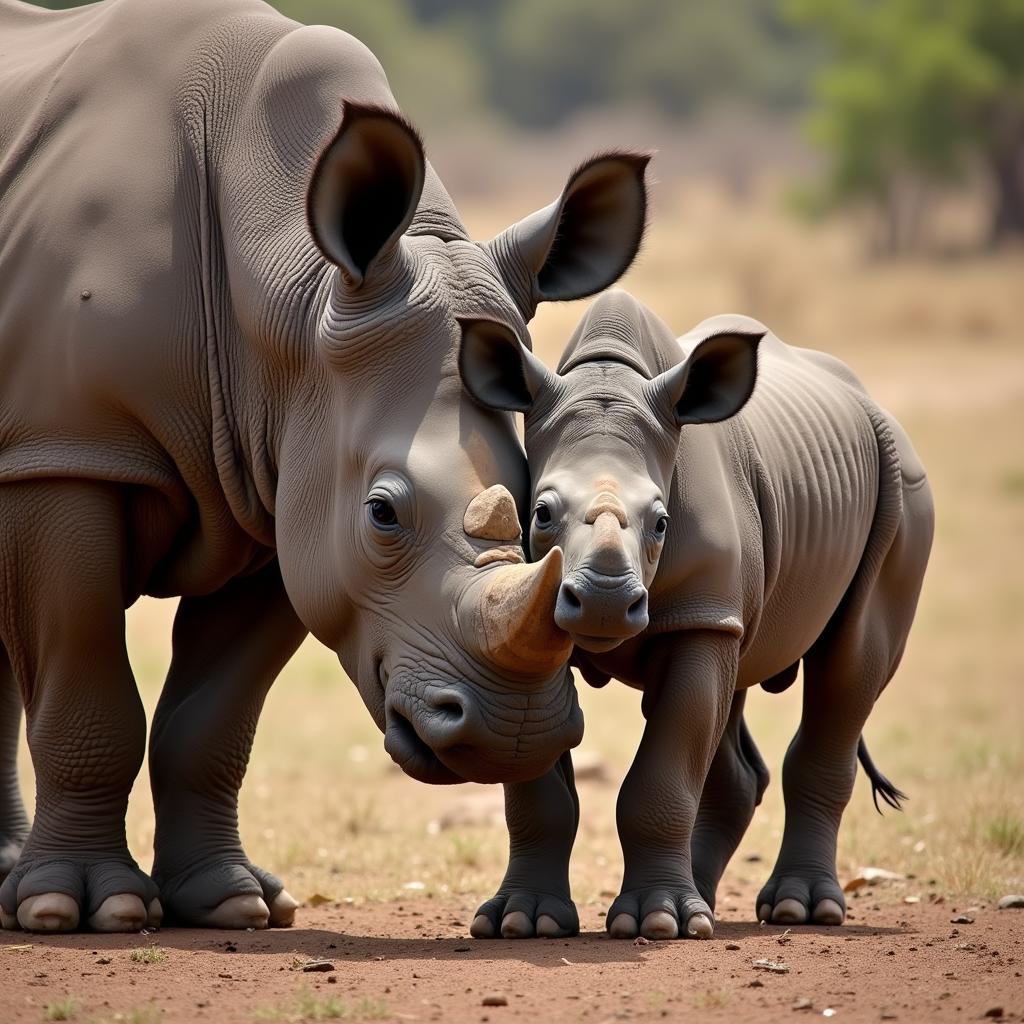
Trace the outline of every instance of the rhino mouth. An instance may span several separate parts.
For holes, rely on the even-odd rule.
[[[631,639],[633,635],[611,637],[569,633],[575,645],[588,653],[596,654],[607,653],[619,646],[627,640]]]
[[[428,744],[419,736],[410,720],[392,705],[387,708],[384,746],[386,752],[405,774],[419,781],[431,784],[456,784],[466,781],[444,764]]]

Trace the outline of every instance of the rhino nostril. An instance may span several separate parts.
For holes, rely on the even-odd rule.
[[[568,610],[575,611],[579,611],[582,607],[582,603],[577,593],[569,581],[562,583],[560,597],[565,603]]]
[[[646,626],[648,617],[648,595],[646,590],[642,589],[639,597],[631,603],[627,609],[626,618],[628,622],[640,624],[642,628]]]
[[[452,700],[447,700],[434,705],[435,711],[453,724],[459,722],[465,715],[465,709],[459,702]]]

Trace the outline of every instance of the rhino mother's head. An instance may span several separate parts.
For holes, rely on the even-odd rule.
[[[427,782],[511,781],[539,776],[582,737],[582,718],[569,668],[570,639],[553,625],[553,612],[561,576],[561,551],[553,550],[540,564],[524,564],[519,520],[529,492],[527,467],[511,414],[486,408],[469,397],[460,374],[460,352],[485,348],[496,330],[529,344],[526,323],[542,300],[576,298],[604,288],[624,273],[636,254],[645,221],[645,156],[615,154],[598,157],[575,171],[559,199],[483,245],[469,240],[410,127],[392,110],[347,105],[342,128],[318,160],[309,188],[307,221],[326,266],[315,314],[315,354],[290,386],[290,412],[281,447],[276,506],[279,556],[288,592],[301,619],[339,657],[385,736],[386,749],[408,774]]]

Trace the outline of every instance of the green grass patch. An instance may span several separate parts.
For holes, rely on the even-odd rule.
[[[154,964],[164,962],[167,958],[167,954],[162,948],[152,945],[138,948],[131,952],[130,956],[131,962],[146,964]]]
[[[78,1011],[78,1003],[73,999],[69,997],[64,999],[55,1001],[48,1004],[43,1008],[43,1021],[69,1021],[74,1019]]]
[[[1001,852],[1008,856],[1018,856],[1024,854],[1024,820],[1012,814],[1004,812],[989,819],[985,828],[985,836],[988,843]]]
[[[308,1021],[343,1020],[356,1021],[389,1019],[392,1015],[385,1002],[365,997],[347,1005],[342,999],[333,996],[319,997],[307,989],[301,992],[294,1006],[271,1009],[257,1010],[254,1015],[257,1020],[269,1022],[288,1022],[292,1024]]]
[[[1024,496],[1024,469],[1013,469],[1003,473],[1000,479],[1000,489],[1004,494],[1016,497]]]
[[[146,1005],[115,1013],[110,1020],[110,1024],[158,1024],[161,1019],[161,1010],[152,1003]]]

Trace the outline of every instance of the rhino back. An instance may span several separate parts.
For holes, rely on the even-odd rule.
[[[667,546],[651,597],[652,624],[663,620],[678,629],[681,609],[712,608],[717,619],[742,622],[743,646],[739,686],[754,685],[788,668],[810,648],[837,609],[859,566],[874,518],[879,486],[879,450],[869,399],[850,372],[841,373],[809,352],[789,347],[769,332],[760,346],[758,383],[753,396],[738,416],[721,424],[683,428],[670,512],[684,542]]]

